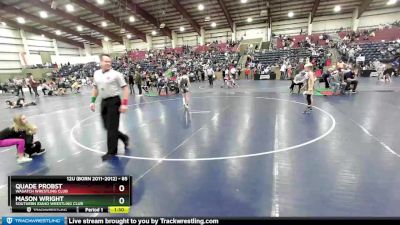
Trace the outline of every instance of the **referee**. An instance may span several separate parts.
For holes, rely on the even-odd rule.
[[[107,131],[107,142],[108,152],[102,156],[103,161],[113,158],[117,153],[118,143],[118,139],[122,140],[127,150],[129,144],[129,140],[128,136],[119,131],[119,127],[120,113],[125,113],[127,110],[129,91],[129,89],[122,74],[116,71],[111,68],[112,63],[110,55],[106,54],[100,54],[100,63],[101,69],[94,72],[94,87],[92,93],[90,108],[94,113],[95,109],[95,102],[97,97],[100,96],[101,100],[101,105],[100,110],[104,126]],[[122,90],[122,103],[120,96]]]

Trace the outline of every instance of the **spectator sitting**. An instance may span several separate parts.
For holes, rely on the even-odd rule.
[[[344,81],[346,84],[346,89],[344,90],[349,90],[352,84],[353,86],[353,87],[351,91],[352,93],[356,93],[356,89],[358,84],[358,80],[356,78],[355,80],[354,72],[351,70],[344,73]]]
[[[47,95],[46,92],[46,91],[50,91],[50,88],[48,84],[46,83],[48,82],[45,82],[41,84],[43,94],[46,95]]]
[[[25,116],[18,116],[14,118],[14,122],[13,126],[9,127],[6,128],[0,131],[0,147],[6,147],[16,145],[17,149],[17,163],[23,163],[32,161],[33,160],[25,156],[25,140],[20,136],[22,136],[21,132],[26,132],[29,128],[29,126],[27,120]]]
[[[329,68],[322,76],[322,78],[325,83],[325,88],[330,88],[329,83],[329,79],[333,70],[331,69],[333,68]]]
[[[338,88],[340,90],[340,94],[344,94],[345,89],[346,85],[347,84],[343,82],[341,76],[340,77],[340,72],[336,71],[333,71],[330,78],[330,86],[333,87],[333,95],[338,95],[337,92]]]
[[[19,115],[15,117],[14,116],[14,120],[13,131],[11,135],[14,138],[20,138],[25,140],[25,155],[27,154],[30,158],[35,155],[39,155],[44,154],[46,150],[42,148],[41,142],[39,141],[34,141],[34,136],[37,132],[38,128],[34,125],[29,123],[24,115]]]
[[[303,85],[305,80],[306,80],[306,75],[305,77],[306,73],[303,71],[301,72],[295,76],[290,87],[290,92],[292,95],[295,84],[299,86],[298,90],[298,94],[300,94],[300,91]]]

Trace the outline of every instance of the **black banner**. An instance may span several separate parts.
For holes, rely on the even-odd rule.
[[[68,217],[66,221],[66,225],[81,225],[85,224],[98,225],[156,225],[173,224],[206,225],[210,224],[212,225],[216,224],[221,225],[271,225],[279,225],[302,224],[322,225],[327,224],[381,224],[400,224],[400,218],[388,218],[384,219],[364,218],[345,219],[335,218],[323,218],[325,219],[317,218],[208,218],[198,217],[182,218],[178,217],[174,218],[160,217],[147,217],[143,218],[131,217]]]

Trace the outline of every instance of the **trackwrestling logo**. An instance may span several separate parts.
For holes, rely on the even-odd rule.
[[[2,220],[2,225],[64,225],[64,222],[65,218],[63,217],[3,217]]]

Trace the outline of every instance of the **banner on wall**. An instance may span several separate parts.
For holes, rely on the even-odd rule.
[[[32,65],[43,64],[41,56],[37,54],[26,54],[26,52],[20,52],[20,54],[19,55],[21,64],[23,67]]]
[[[20,58],[20,62],[22,66],[27,66],[28,64],[27,63],[26,56],[26,52],[20,52],[19,56]]]

